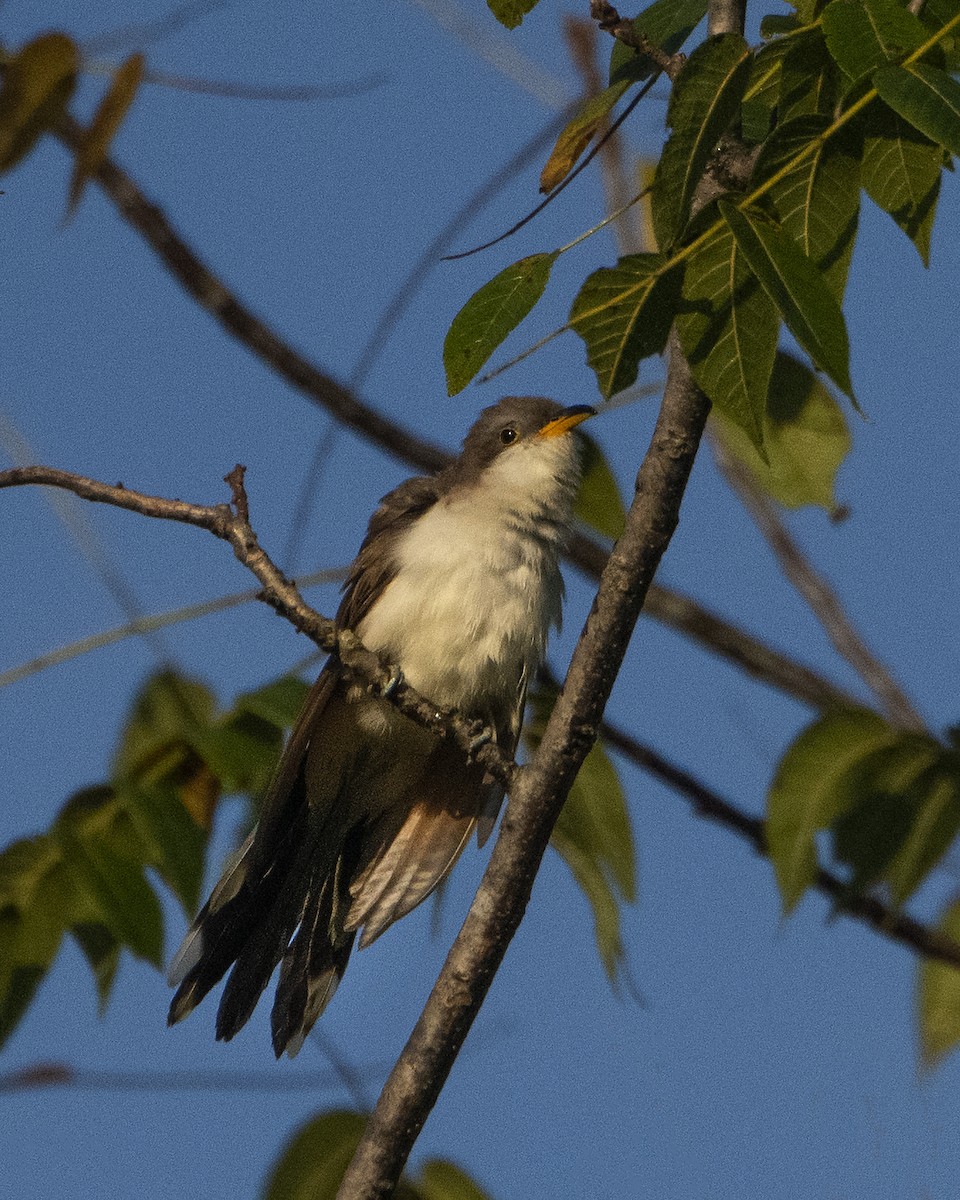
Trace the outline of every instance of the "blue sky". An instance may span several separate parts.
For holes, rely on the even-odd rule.
[[[920,1079],[913,1026],[914,959],[812,896],[784,923],[769,866],[725,831],[692,817],[684,801],[624,764],[639,859],[639,904],[625,913],[625,939],[644,1006],[612,997],[592,944],[590,914],[564,867],[552,856],[539,877],[527,917],[415,1154],[455,1157],[496,1197],[571,1197],[952,1197],[960,1168],[960,1062]],[[392,2],[365,13],[309,3],[224,5],[147,50],[149,65],[172,73],[259,84],[382,82],[366,94],[305,104],[257,103],[144,86],[115,154],[231,289],[324,368],[346,380],[366,336],[418,254],[462,201],[550,117],[544,101],[488,64],[414,3]],[[222,476],[237,460],[246,464],[253,518],[264,545],[280,554],[302,477],[328,419],[228,337],[187,298],[94,187],[64,227],[68,156],[50,142],[5,181],[0,200],[4,352],[0,408],[40,461],[165,495],[211,502],[223,498]],[[960,190],[947,175],[928,273],[892,222],[866,203],[847,301],[854,379],[867,420],[850,415],[854,446],[837,485],[853,516],[835,527],[818,511],[790,516],[790,526],[935,729],[957,721],[958,470],[956,280],[960,271]],[[335,1085],[302,1093],[42,1090],[1,1096],[0,1151],[11,1193],[23,1198],[251,1196],[288,1135],[317,1107],[349,1102]],[[650,621],[641,621],[610,708],[619,721],[742,806],[759,813],[773,764],[809,714]],[[326,1071],[324,1054],[309,1044],[295,1063],[274,1064],[264,1009],[230,1046],[215,1044],[210,1003],[173,1032],[164,1028],[168,988],[153,968],[126,958],[105,1019],[79,955],[68,945],[3,1056],[0,1071],[56,1059],[93,1072],[261,1071],[273,1078]],[[597,397],[579,341],[568,334],[497,382],[447,399],[440,353],[447,324],[473,289],[515,258],[566,243],[602,215],[600,186],[585,177],[510,244],[434,271],[363,389],[371,404],[449,447],[501,390],[543,392],[571,404]],[[46,827],[67,794],[103,777],[133,691],[157,663],[151,646],[129,641],[0,690],[1,843]],[[698,463],[661,577],[863,694],[793,592],[705,452]],[[478,881],[484,857],[471,850],[454,874],[435,937],[428,905],[355,959],[322,1029],[361,1072],[372,1096],[408,1034]],[[38,490],[3,496],[1,668],[124,620],[108,592]],[[249,586],[228,550],[206,534],[103,508],[81,511],[148,614]],[[228,699],[294,665],[310,648],[264,607],[250,606],[169,631],[166,652]],[[409,472],[346,432],[335,441],[299,566],[311,570],[350,560],[377,497]],[[161,3],[9,3],[0,12],[0,39],[12,46],[46,26],[88,38],[168,11]],[[479,0],[463,0],[479,25],[573,89],[553,0],[545,0],[514,36],[500,32]],[[603,234],[561,259],[542,307],[504,350],[517,351],[563,321],[577,279],[616,254]],[[654,413],[649,400],[593,423],[626,490],[646,445]],[[474,225],[464,244],[498,233],[536,200],[535,170],[521,177]],[[635,150],[653,154],[662,139],[663,97],[652,96],[629,130]],[[553,661],[562,664],[589,606],[589,591],[571,577],[564,634]],[[927,918],[958,889],[954,859],[916,903]],[[224,806],[211,861],[228,849],[242,809]],[[167,906],[169,952],[182,936],[183,916]],[[85,82],[76,109],[87,112],[103,81]],[[335,608],[334,588],[309,593],[321,611]]]

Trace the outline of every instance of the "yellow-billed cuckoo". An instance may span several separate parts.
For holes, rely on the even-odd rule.
[[[304,705],[265,799],[260,822],[213,890],[171,965],[170,982],[180,986],[169,1009],[171,1025],[185,1017],[232,966],[218,1010],[217,1037],[227,1041],[247,1022],[278,963],[281,967],[272,1014],[274,1052],[294,1055],[340,983],[358,930],[361,949],[425,899],[451,870],[475,827],[480,843],[492,830],[503,791],[455,747],[411,722],[387,702],[345,682],[334,654],[328,661]],[[541,397],[510,397],[483,411],[464,441],[461,456],[435,476],[410,479],[381,500],[347,578],[336,622],[401,670],[408,684],[433,702],[485,722],[506,754],[515,753],[527,686],[541,663],[550,626],[560,624],[562,590],[559,564],[580,472],[573,428],[595,411],[585,406],[566,408]]]

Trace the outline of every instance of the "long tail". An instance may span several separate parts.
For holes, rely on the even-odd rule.
[[[296,1055],[311,1027],[331,999],[347,965],[355,934],[343,929],[350,903],[349,880],[356,866],[356,837],[332,847],[323,845],[325,829],[309,829],[309,810],[305,801],[271,848],[257,844],[254,833],[228,868],[194,922],[170,968],[170,983],[179,986],[170,1007],[168,1025],[184,1019],[232,967],[217,1012],[216,1038],[229,1041],[249,1019],[279,962],[283,964],[272,1016],[274,1053]]]

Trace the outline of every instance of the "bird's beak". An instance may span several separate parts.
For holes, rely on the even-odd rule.
[[[564,434],[590,417],[596,415],[596,409],[586,405],[580,405],[566,408],[561,415],[551,420],[539,430],[536,436],[540,438],[553,438]]]

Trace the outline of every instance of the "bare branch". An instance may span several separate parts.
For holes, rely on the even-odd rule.
[[[98,166],[93,176],[125,218],[147,241],[184,289],[231,334],[247,346],[285,379],[347,426],[397,457],[431,471],[444,466],[449,457],[435,445],[415,435],[360,402],[352,391],[294,350],[226,288],[175,231],[163,211],[148,200],[134,182],[107,157]],[[61,141],[75,154],[82,143],[83,132],[76,121],[65,115],[55,130]]]
[[[714,447],[718,464],[766,540],[786,576],[809,606],[837,651],[851,665],[875,696],[890,719],[904,729],[926,732],[926,725],[884,664],[873,655],[849,619],[836,592],[806,557],[778,514],[774,505],[756,484],[748,469],[716,441]]]
[[[72,660],[83,655],[133,637],[151,633],[176,624],[188,622],[262,599],[261,589],[247,589],[164,612],[147,615],[56,648],[0,672],[0,689],[52,667]],[[298,589],[342,581],[346,573],[346,567],[337,567],[311,573],[298,578],[294,582]]]

